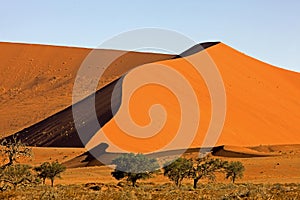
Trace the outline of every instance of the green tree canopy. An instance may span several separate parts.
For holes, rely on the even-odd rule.
[[[243,165],[240,161],[231,161],[226,163],[224,169],[225,167],[226,179],[230,179],[229,178],[232,180],[233,184],[237,178],[242,178],[243,176],[243,172],[244,174],[245,169]]]
[[[191,170],[193,166],[193,164],[192,160],[184,158],[179,158],[174,161],[167,163],[163,168],[164,172],[164,176],[167,176],[170,180],[174,182],[176,186],[180,187],[183,179],[186,178],[188,178],[190,175]]]
[[[51,185],[53,188],[54,184],[54,180],[56,177],[60,178],[61,173],[65,171],[66,169],[66,167],[56,161],[55,161],[51,163],[47,162],[42,163],[40,166],[34,168],[34,170],[38,173],[38,177],[42,178],[44,184],[47,177],[48,178],[51,180]]]
[[[0,182],[3,183],[1,188],[7,188],[12,186],[13,189],[16,189],[18,185],[25,185],[33,182],[35,179],[31,172],[31,168],[29,165],[17,164],[16,165],[12,165],[8,166],[5,168],[0,170]]]
[[[132,182],[132,186],[135,186],[137,180],[140,179],[147,179],[151,177],[152,175],[158,171],[159,167],[157,160],[152,158],[148,158],[148,157],[142,154],[135,154],[132,153],[128,154],[123,154],[117,158],[112,161],[112,164],[116,165],[116,166],[115,170],[111,173],[113,177],[119,180],[123,179],[123,178],[127,177],[127,181],[128,181]]]
[[[190,177],[194,180],[194,188],[197,188],[197,184],[200,179],[202,179],[206,178],[210,180],[215,180],[216,176],[215,177],[215,172],[222,169],[224,166],[225,162],[224,162],[220,159],[214,159],[208,156],[205,157],[196,159],[193,165],[192,169],[190,173]]]

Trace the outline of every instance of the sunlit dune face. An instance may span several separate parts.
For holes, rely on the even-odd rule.
[[[253,146],[263,144],[289,144],[300,143],[300,126],[298,126],[300,117],[298,100],[300,96],[299,88],[300,82],[299,73],[292,72],[274,67],[247,56],[223,44],[218,44],[206,50],[218,68],[223,79],[226,92],[226,117],[224,127],[216,145],[224,144],[242,146]],[[163,79],[178,80],[176,75],[163,75],[162,72],[152,71],[143,66],[135,69],[126,76],[123,84],[122,105],[114,118],[103,127],[102,131],[113,145],[109,146],[108,151],[123,150],[131,152],[149,152],[162,150],[166,147],[178,149],[186,144],[184,139],[180,142],[168,146],[168,144],[182,132],[190,142],[190,147],[198,147],[202,145],[206,135],[214,132],[214,126],[211,127],[211,132],[208,131],[212,116],[212,107],[211,94],[203,77],[183,58],[154,63],[177,72],[190,84],[196,97],[200,118],[194,139],[188,138],[193,132],[179,128],[184,124],[182,107],[178,107],[182,101],[177,98],[177,93],[169,91],[170,87],[163,87],[158,84],[150,84],[140,87],[132,94],[129,89],[131,84],[135,85],[145,79]],[[204,63],[203,67],[207,67],[208,65],[201,52],[191,56],[200,63]],[[128,108],[130,115],[127,115],[125,103],[127,94],[131,94]],[[96,138],[100,135],[94,138],[91,146],[97,145],[101,140]],[[132,120],[137,126],[136,130],[129,125],[128,120]],[[195,111],[194,104],[190,102],[190,110],[193,115]],[[150,106],[159,104],[163,107],[164,112],[158,108]],[[189,117],[189,122],[196,123],[194,117]],[[174,86],[179,88],[183,86],[177,82]],[[187,96],[184,89],[178,92]],[[140,70],[140,74],[135,74],[135,70]],[[158,109],[155,116],[154,108]],[[125,124],[115,122],[119,120]]]
[[[211,115],[210,95],[205,82],[202,77],[194,67],[186,59],[176,59],[141,66],[133,70],[125,76],[122,86],[122,103],[120,108],[114,118],[103,127],[102,131],[95,136],[88,145],[90,147],[97,145],[99,141],[103,141],[101,134],[105,134],[109,142],[109,146],[108,150],[113,151],[139,152],[146,153],[165,150],[187,148],[191,146],[201,145],[207,131]]]

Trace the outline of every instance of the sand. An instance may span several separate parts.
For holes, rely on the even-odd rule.
[[[208,53],[218,67],[224,82],[226,92],[227,108],[226,118],[223,130],[215,145],[252,146],[267,144],[300,144],[300,127],[299,123],[300,117],[300,105],[298,101],[300,97],[300,74],[275,67],[245,55],[224,44],[219,43],[201,52],[191,55],[192,59],[202,60],[207,63],[204,53]],[[184,59],[178,58],[145,65],[135,69],[125,76],[122,86],[122,102],[118,113],[104,127],[101,132],[95,136],[89,145],[94,146],[97,142],[105,140],[111,142],[108,151],[118,151],[112,145],[116,146],[123,150],[135,152],[149,152],[162,150],[169,142],[181,133],[187,137],[192,133],[188,127],[184,130],[179,128],[182,111],[179,106],[180,101],[175,97],[181,95],[170,92],[168,88],[152,84],[141,87],[132,94],[131,89],[146,79],[155,80],[170,75],[166,79],[172,79],[172,73],[162,75],[161,66],[175,70],[185,77],[191,84],[197,97],[201,114],[201,120],[194,139],[189,147],[198,147],[203,144],[205,133],[207,132],[212,113],[210,96],[204,81]],[[148,112],[153,104],[162,104],[165,110],[165,114],[159,111],[153,114],[152,122]],[[189,120],[184,122],[190,125],[193,118],[193,112],[196,108],[191,104],[185,108],[191,113]],[[177,91],[186,95],[186,90],[175,82],[172,88],[178,86]],[[185,144],[180,142],[169,148],[182,148]],[[127,118],[131,117],[138,126],[131,125]],[[116,124],[118,119],[121,123],[123,130]],[[107,138],[103,140],[103,131]],[[143,130],[140,126],[147,126]],[[192,99],[192,95],[186,98]],[[142,139],[145,135],[148,139]]]
[[[0,123],[0,130],[1,136],[6,136],[38,122],[64,109],[72,104],[72,90],[77,71],[86,57],[92,50],[92,49],[43,45],[0,42],[0,114],[1,118]],[[128,52],[112,50],[96,50],[96,55],[102,55],[104,63],[107,57],[124,53],[124,55],[111,64],[104,74],[98,85],[99,89],[118,78],[132,68],[138,65],[174,57],[170,55],[147,53]]]
[[[94,137],[89,144],[90,149],[105,140],[99,141],[104,132],[110,143],[107,150],[110,156],[121,149],[113,148],[113,144],[128,151],[149,153],[155,151],[179,149],[183,147],[192,148],[197,148],[202,145],[212,116],[212,103],[211,96],[205,81],[185,59],[167,55],[130,52],[109,69],[99,84],[98,99],[96,99],[98,117],[109,116],[102,122],[104,126]],[[245,177],[242,182],[271,183],[282,182],[299,182],[299,163],[299,145],[291,145],[300,143],[300,112],[300,105],[298,101],[300,97],[300,74],[273,66],[250,57],[222,43],[218,43],[210,46],[204,51],[185,54],[189,59],[208,64],[204,54],[209,54],[217,66],[224,82],[224,88],[226,92],[226,117],[223,131],[214,146],[222,146],[221,153],[217,155],[224,159],[242,161],[246,168]],[[71,134],[63,134],[60,138],[60,132],[74,128],[74,124],[67,127],[68,122],[72,121],[70,108],[73,82],[77,71],[85,56],[91,51],[90,49],[7,43],[0,43],[0,102],[0,125],[2,134],[7,135],[20,131],[28,142],[41,147],[34,147],[35,158],[31,160],[25,160],[21,162],[37,165],[45,161],[58,160],[65,163],[69,168],[58,183],[115,182],[110,175],[111,169],[106,166],[92,166],[98,163],[95,159],[91,158],[87,162],[83,162],[88,156],[85,148],[50,148],[45,146],[64,147],[83,147],[74,129]],[[193,117],[187,118],[183,122],[193,125],[199,123],[196,128],[194,140],[187,137],[187,143],[177,143],[167,149],[163,149],[172,139],[177,137],[178,133],[191,134],[193,130],[188,124],[185,129],[179,130],[182,113],[179,106],[184,100],[178,100],[176,96],[184,96],[192,101],[193,97],[199,102],[195,108],[193,103],[184,103],[185,113],[191,113]],[[132,94],[130,90],[151,77],[155,80],[166,79],[177,93],[172,92],[168,88],[153,84],[144,85]],[[112,88],[121,75],[122,79],[115,101],[120,102],[114,106],[120,110],[113,116],[107,105],[111,103]],[[121,124],[122,128],[131,130],[131,136],[127,134],[117,126],[117,121],[126,117],[127,108],[135,123],[146,128],[134,127],[128,123]],[[177,85],[178,75],[173,71],[177,72],[188,81],[195,93],[189,93],[183,83]],[[160,182],[167,182],[166,178],[159,176],[151,181]],[[149,114],[149,109],[156,104],[163,104],[164,110],[154,106]],[[197,116],[196,109],[200,110],[201,118],[200,122],[195,120]],[[116,51],[110,50],[98,50],[103,51],[109,55]],[[160,71],[162,65],[167,71]],[[94,131],[89,137],[93,137]],[[49,134],[52,130],[54,134]]]
[[[251,147],[262,153],[274,153],[278,156],[259,157],[244,158],[240,157],[239,158],[223,157],[213,157],[216,158],[221,158],[222,160],[235,161],[241,161],[245,167],[245,171],[243,179],[238,179],[237,182],[246,183],[300,183],[300,167],[299,169],[300,161],[300,145],[269,145],[265,146],[261,146]],[[56,184],[74,184],[97,183],[115,183],[119,182],[110,175],[112,168],[105,166],[91,166],[85,167],[68,168],[62,175],[62,179],[56,179]],[[31,162],[30,160],[24,161],[21,163],[29,163],[35,165],[35,166],[46,161],[50,162],[57,159],[60,162],[68,161],[72,156],[78,155],[84,151],[84,149],[76,148],[46,148],[38,147],[33,149],[34,154],[34,158]],[[154,182],[160,184],[170,182],[167,178],[162,175],[159,175],[144,182]],[[222,176],[218,176],[217,182],[223,182],[228,183],[229,181]],[[189,153],[184,156],[193,157],[198,155],[195,153]],[[191,183],[191,180],[187,180],[186,183]],[[47,181],[47,185],[51,183]]]
[[[118,86],[117,95],[112,98],[112,90],[117,82],[112,82],[98,91],[96,95],[96,108],[98,120],[103,128],[94,136],[98,130],[86,131],[87,138],[92,138],[87,147],[92,148],[102,142],[109,143],[108,151],[112,152],[124,150],[132,152],[142,152],[146,153],[166,150],[170,150],[202,146],[206,135],[214,134],[215,126],[209,127],[213,115],[212,106],[219,97],[212,98],[215,88],[209,92],[206,78],[200,75],[188,61],[195,61],[201,66],[204,73],[210,73],[212,65],[207,58],[208,54],[217,67],[223,80],[226,94],[226,115],[224,127],[218,140],[209,142],[210,146],[226,145],[239,146],[255,146],[265,144],[269,145],[280,144],[300,144],[300,138],[299,114],[300,106],[298,102],[300,95],[300,77],[298,73],[278,68],[245,55],[222,43],[215,43],[203,51],[198,52],[193,50],[193,54],[186,53],[186,57],[166,60],[145,64],[135,68],[124,76]],[[84,147],[73,124],[71,106],[64,110],[20,132],[21,138],[30,145],[40,146],[73,147]],[[138,85],[153,81],[160,82],[162,79],[167,86],[154,84]],[[115,109],[119,111],[114,116],[109,105],[115,104]],[[94,121],[88,118],[85,120],[88,128]],[[159,103],[162,107],[151,107]],[[175,138],[173,145],[168,143]],[[129,119],[133,120],[137,124],[132,124]],[[44,48],[59,48],[47,46]],[[113,99],[118,103],[112,103]],[[27,109],[32,108],[28,104]],[[149,54],[142,54],[144,57]],[[33,46],[42,48],[43,46]]]

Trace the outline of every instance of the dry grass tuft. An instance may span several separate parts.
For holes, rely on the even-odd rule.
[[[126,200],[151,199],[201,199],[276,199],[300,199],[300,184],[253,184],[249,183],[241,184],[225,184],[219,183],[199,184],[199,189],[193,189],[192,185],[186,184],[179,188],[170,183],[163,184],[145,183],[140,183],[134,188],[130,186],[130,184],[125,183],[117,185],[113,183],[104,184],[102,183],[88,183],[90,184],[78,185],[59,185],[53,188],[46,186],[35,186],[24,188],[20,188],[15,190],[5,191],[0,193],[0,199],[52,199],[67,200],[72,199],[76,200],[91,199],[122,199]]]

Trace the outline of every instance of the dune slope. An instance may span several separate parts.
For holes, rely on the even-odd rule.
[[[0,42],[0,114],[1,118],[0,123],[0,130],[1,136],[6,136],[38,122],[62,110],[72,104],[72,89],[77,72],[84,59],[91,53],[92,49],[68,47],[60,47],[56,46],[23,44]],[[150,62],[173,58],[173,55],[169,55],[149,53],[128,52],[112,50],[94,50],[93,52],[100,55],[102,60],[98,63],[101,68],[101,62],[105,62],[106,58],[122,53],[123,55],[112,63],[103,75],[99,83],[98,88],[99,89],[115,80],[132,68],[139,65]]]
[[[34,146],[67,147],[84,147],[75,127],[72,111],[72,105],[43,120],[17,132],[15,135],[25,143]],[[122,83],[122,79],[117,79],[109,84],[97,91],[95,95],[95,104],[97,120],[102,128],[113,116],[112,109],[116,110],[120,107],[122,91],[120,85]],[[139,64],[143,64],[151,61],[160,60],[168,58],[176,58],[177,56],[146,53],[127,52],[110,66],[105,72],[102,80],[100,80],[100,88],[104,83],[108,83],[111,79],[107,78],[107,77],[119,75],[135,67]],[[93,99],[89,96],[73,106],[78,108],[82,114],[78,120],[85,123],[78,126],[89,127],[85,137],[88,141],[98,130],[99,126],[93,126],[96,120],[91,117],[93,114],[90,109],[86,109],[91,100]],[[100,52],[99,56],[104,56],[102,63],[105,63],[105,56],[111,57],[120,51],[115,51],[97,50],[102,52]],[[197,45],[197,52],[215,44],[216,43],[205,43]],[[114,88],[117,95],[113,96],[112,95]],[[121,83],[117,84],[118,80]],[[188,54],[190,50],[186,51]],[[179,55],[182,57],[185,55]]]
[[[189,56],[200,62],[206,62],[203,53],[208,53],[218,68],[223,79],[226,93],[227,111],[223,130],[219,138],[214,145],[256,146],[263,144],[300,144],[300,106],[299,102],[300,96],[300,74],[275,67],[245,55],[224,44],[220,43],[210,47],[204,52],[199,52]],[[197,128],[195,138],[190,141],[190,147],[198,147],[202,145],[211,119],[211,101],[208,89],[203,80],[186,60],[180,58],[173,60],[168,60],[146,65],[135,69],[125,76],[122,86],[122,103],[118,113],[104,127],[93,139],[90,144],[91,148],[102,141],[110,142],[109,151],[123,150],[137,152],[150,152],[163,150],[168,143],[182,132],[187,138],[191,133],[188,128],[184,130],[179,127],[183,123],[182,112],[179,107],[180,103],[176,95],[166,88],[152,84],[143,86],[131,94],[131,88],[144,80],[158,77],[162,79],[175,79],[175,75],[168,74],[168,78],[162,74],[158,67],[165,66],[180,73],[189,81],[197,97],[201,114],[201,119]],[[165,108],[165,114],[157,110],[157,115],[149,112],[150,106],[160,104]],[[187,95],[185,88],[176,83],[180,93]],[[170,148],[182,148],[185,144],[179,142]],[[192,114],[195,110],[192,104],[187,109]],[[130,117],[134,123],[130,125],[130,121],[125,122]],[[158,70],[149,70],[149,66],[153,68],[157,67]],[[130,93],[130,101],[126,98],[128,93]],[[144,130],[141,126],[145,126]]]
[[[108,152],[119,151],[114,145],[124,150],[136,152],[157,152],[163,150],[179,149],[189,147],[200,147],[203,143],[212,115],[212,102],[209,90],[203,78],[185,58],[178,58],[150,63],[136,68],[125,75],[119,89],[118,95],[114,96],[119,110],[113,118],[108,117],[103,128],[94,136],[95,130],[87,131],[88,139],[90,139],[89,148],[93,148],[103,142],[108,143]],[[185,55],[201,64],[204,70],[210,71],[204,54],[208,54],[217,66],[224,83],[226,94],[226,106],[227,112],[223,130],[219,138],[214,145],[253,146],[264,144],[300,144],[299,130],[300,108],[299,100],[300,96],[300,77],[299,73],[284,70],[267,64],[245,55],[222,43],[217,43],[200,52]],[[63,120],[62,123],[52,120],[51,130],[55,130],[57,134],[51,135],[46,128],[49,122],[44,122],[43,129],[39,129],[39,125],[22,131],[22,138],[32,145],[43,146],[81,146],[77,136],[76,140],[66,133],[64,140],[58,136],[67,122]],[[202,118],[198,121],[192,117],[182,120],[181,100],[176,97],[182,96],[192,99],[192,93],[187,93],[186,88],[177,81],[178,73],[188,81],[199,104],[184,105],[187,113],[195,114],[195,110],[199,108]],[[168,86],[161,86],[157,84],[146,84],[131,94],[131,89],[146,80],[167,80],[178,94],[169,90]],[[177,137],[181,132],[188,139],[186,144],[176,143],[168,149],[163,149],[171,140]],[[101,99],[111,99],[111,93],[105,91],[110,89],[109,85],[98,92],[104,94]],[[189,128],[189,123],[198,124],[194,138],[188,138],[193,130]],[[47,130],[43,140],[32,140],[39,131],[39,137],[43,139],[43,130]],[[151,106],[161,104],[165,111]],[[131,125],[127,119],[131,119],[136,123]],[[102,106],[98,111],[100,116],[103,111]],[[187,123],[184,129],[180,127],[183,123]],[[167,69],[166,74],[162,73],[161,69]],[[125,111],[129,111],[130,115]]]

